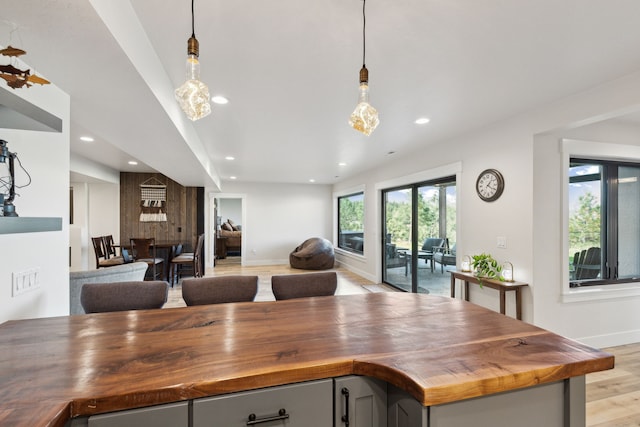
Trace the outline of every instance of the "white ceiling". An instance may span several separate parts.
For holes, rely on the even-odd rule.
[[[178,109],[172,91],[184,81],[187,40],[191,32],[190,1],[124,0],[22,0],[3,3],[0,21],[0,43],[26,49],[23,60],[71,96],[71,151],[120,171],[158,171],[188,186],[215,186],[233,176],[246,182],[333,183],[385,163],[390,152],[406,154],[614,79],[640,69],[640,0],[368,0],[366,64],[370,74],[371,104],[379,110],[381,125],[369,138],[348,127],[347,120],[356,103],[359,70],[362,64],[362,0],[196,0],[195,32],[200,43],[201,77],[213,94],[222,94],[231,100],[226,106],[214,105],[212,115],[192,124]],[[420,116],[430,117],[431,123],[420,126],[413,123]],[[94,143],[79,142],[80,135],[93,135]],[[135,167],[126,164],[131,158],[141,162]],[[28,90],[47,90],[36,85]]]

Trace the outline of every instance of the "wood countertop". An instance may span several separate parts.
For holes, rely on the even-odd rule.
[[[419,294],[393,293],[373,293],[269,302],[240,303],[12,321],[0,325],[0,425],[25,426],[63,426],[69,418],[303,381],[354,374],[365,375],[381,379],[406,390],[424,405],[435,405],[564,379],[614,367],[613,356],[531,325],[463,301]]]

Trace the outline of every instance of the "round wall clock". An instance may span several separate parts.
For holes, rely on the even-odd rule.
[[[476,183],[476,190],[479,197],[486,202],[491,202],[497,200],[501,195],[504,189],[504,179],[501,173],[494,169],[485,169],[478,177]]]

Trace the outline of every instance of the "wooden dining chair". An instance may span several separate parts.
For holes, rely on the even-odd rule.
[[[169,273],[169,282],[173,288],[174,280],[179,281],[183,273],[185,268],[196,278],[204,276],[202,269],[202,253],[204,242],[204,234],[198,235],[195,252],[189,253],[182,252],[181,245],[176,246],[174,253],[171,257]]]
[[[107,258],[113,258],[117,257],[116,249],[114,245],[114,240],[112,235],[104,235],[106,236],[102,236],[104,249],[105,250],[105,254]]]
[[[134,261],[143,262],[148,264],[151,275],[147,277],[153,280],[164,279],[164,259],[157,257],[155,242],[155,238],[131,238],[130,240],[131,254]]]
[[[91,237],[95,257],[96,261],[96,268],[109,267],[124,264],[124,260],[121,258],[109,258],[106,254],[104,247],[104,242],[102,237]]]

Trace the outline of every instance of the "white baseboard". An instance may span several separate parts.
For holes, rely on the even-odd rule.
[[[623,345],[640,342],[640,330],[631,330],[627,331],[617,332],[609,334],[578,338],[576,340],[584,344],[597,348],[603,348]]]

